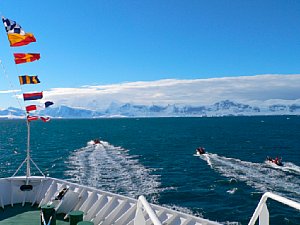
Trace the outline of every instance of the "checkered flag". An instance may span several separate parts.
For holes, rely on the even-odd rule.
[[[12,33],[16,34],[25,35],[25,33],[21,26],[14,21],[8,19],[4,17],[2,17],[2,20],[6,30],[7,34],[14,34]]]

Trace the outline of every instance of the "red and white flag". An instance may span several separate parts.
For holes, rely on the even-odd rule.
[[[37,116],[29,116],[28,114],[27,119],[29,122],[32,121],[38,120],[40,118]]]

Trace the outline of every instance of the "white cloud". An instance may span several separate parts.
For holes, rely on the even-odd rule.
[[[106,85],[90,86],[85,86],[78,88],[55,88],[44,92],[45,99],[54,101],[58,105],[62,104],[74,107],[82,107],[92,109],[105,109],[111,102],[124,103],[146,104],[144,105],[155,104],[163,105],[170,104],[205,105],[216,103],[215,102],[228,99],[245,103],[253,103],[262,104],[267,101],[278,100],[283,100],[293,102],[300,98],[300,74],[295,75],[263,75],[216,78],[185,80],[171,79],[152,81],[140,81]]]
[[[0,94],[7,94],[20,92],[20,90],[0,90]]]

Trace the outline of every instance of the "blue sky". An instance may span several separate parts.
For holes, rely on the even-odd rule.
[[[138,1],[93,0],[35,1],[28,0],[15,3],[1,1],[0,8],[2,15],[19,23],[26,32],[32,32],[38,41],[25,47],[9,48],[5,31],[0,32],[0,57],[16,90],[20,88],[17,79],[18,74],[30,73],[39,75],[42,82],[39,86],[23,87],[27,90],[49,90],[53,88],[80,88],[85,85],[104,85],[143,81],[149,82],[167,79],[187,80],[229,77],[252,76],[263,74],[294,74],[298,76],[300,69],[300,12],[300,1],[262,1],[218,0],[203,1],[199,0],[191,1],[160,0]],[[12,52],[41,52],[41,61],[14,66]],[[0,91],[12,89],[2,75],[1,77]],[[14,103],[4,103],[5,94],[0,94],[0,107]]]

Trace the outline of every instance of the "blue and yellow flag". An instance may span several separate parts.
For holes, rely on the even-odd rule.
[[[36,84],[40,83],[39,78],[38,80],[38,76],[34,76],[22,75],[24,76],[19,76],[20,85],[29,84]]]

